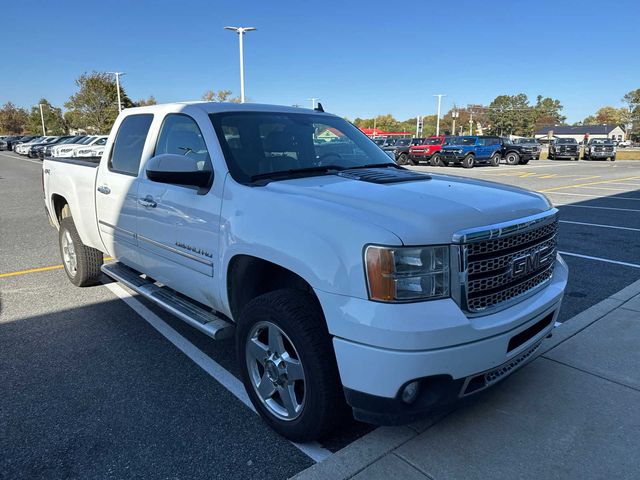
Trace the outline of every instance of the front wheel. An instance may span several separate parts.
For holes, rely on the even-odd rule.
[[[521,164],[519,165],[525,165],[529,163],[529,159],[521,159],[519,163]]]
[[[612,162],[616,160],[616,157],[614,156],[612,157],[611,158],[610,160],[612,161]]]
[[[98,250],[84,245],[80,238],[74,223],[72,217],[67,217],[60,220],[59,239],[59,243],[64,269],[70,281],[75,285],[81,287],[97,284],[101,276],[101,267],[103,263],[103,254]]]
[[[400,165],[406,165],[409,163],[408,158],[409,157],[405,154],[402,154],[398,157],[397,162]]]
[[[500,165],[500,161],[501,157],[499,153],[495,152],[490,159],[490,165],[494,167],[498,167]]]
[[[236,340],[237,354],[244,386],[255,408],[273,429],[290,440],[301,442],[315,440],[326,435],[338,426],[347,409],[340,382],[331,341],[322,312],[315,298],[307,292],[289,289],[268,292],[250,301],[240,315]]]
[[[471,168],[473,167],[475,163],[475,159],[473,154],[467,154],[463,159],[461,163],[462,163],[463,168]]]

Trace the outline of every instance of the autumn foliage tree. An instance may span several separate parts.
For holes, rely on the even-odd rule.
[[[28,115],[27,111],[23,108],[17,107],[11,102],[6,102],[0,109],[0,133],[5,134],[16,134],[23,133],[27,127]]]

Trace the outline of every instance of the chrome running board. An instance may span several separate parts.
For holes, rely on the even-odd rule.
[[[159,285],[150,279],[142,276],[142,274],[118,262],[102,264],[101,271],[115,280],[125,285],[136,292],[210,337],[217,340],[231,337],[234,332],[234,325],[221,317],[184,297],[168,287]]]

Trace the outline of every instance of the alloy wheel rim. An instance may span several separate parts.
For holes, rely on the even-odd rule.
[[[270,413],[279,419],[287,421],[291,421],[299,417],[303,411],[306,399],[306,384],[303,366],[295,346],[281,328],[271,322],[264,321],[256,323],[250,331],[245,344],[245,354],[249,377],[250,381],[257,396]]]
[[[63,261],[66,269],[73,277],[77,272],[77,258],[74,244],[69,231],[65,230],[62,237],[62,251]]]

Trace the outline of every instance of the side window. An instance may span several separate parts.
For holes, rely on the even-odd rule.
[[[130,175],[137,176],[139,168],[142,153],[147,135],[153,118],[153,114],[141,114],[139,115],[131,115],[125,118],[121,124],[117,133],[108,166],[110,170],[119,173]]]
[[[211,164],[207,147],[201,132],[197,124],[193,118],[183,114],[170,114],[164,119],[156,145],[155,155],[166,154],[171,154],[182,155],[196,160],[199,170],[211,170]]]
[[[477,147],[478,146],[482,146],[486,145],[486,140],[483,138],[478,138],[476,142]]]

